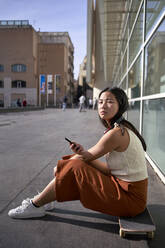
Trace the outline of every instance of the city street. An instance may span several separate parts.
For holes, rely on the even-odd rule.
[[[48,211],[46,216],[40,219],[18,220],[11,219],[7,216],[8,210],[20,204],[22,200],[28,197],[32,197],[42,190],[53,177],[53,169],[56,165],[57,160],[64,155],[71,153],[68,143],[64,138],[66,137],[81,144],[86,148],[92,146],[99,138],[103,133],[104,129],[98,119],[97,111],[89,110],[80,113],[77,109],[66,109],[66,112],[59,109],[46,109],[46,110],[26,112],[2,114],[0,116],[0,215],[0,248],[34,248],[54,248],[78,248],[93,248],[111,247],[115,248],[142,247],[140,248],[152,247],[163,247],[164,238],[163,233],[164,231],[163,226],[165,222],[165,204],[164,187],[149,165],[150,181],[150,191],[148,200],[152,214],[157,225],[157,234],[154,240],[148,242],[145,237],[139,238],[132,238],[120,239],[119,232],[118,218],[95,212],[84,208],[79,201],[60,203],[55,203],[53,211]]]
[[[62,157],[63,155],[71,153],[68,143],[64,140],[65,136],[84,145],[91,145],[96,141],[99,136],[99,131],[98,133],[98,137],[96,137],[96,128],[98,128],[99,123],[96,122],[96,112],[85,112],[79,113],[77,109],[63,111],[59,109],[52,109],[48,110],[30,112],[12,113],[4,115],[0,115],[0,162],[0,180],[3,185],[4,190],[1,194],[0,198],[1,202],[0,207],[0,211],[2,211],[4,207],[14,200],[26,187],[31,182],[35,181],[38,175],[42,174],[45,170],[49,170],[50,178],[52,178],[53,168],[56,164],[56,161]],[[40,190],[41,186],[39,184],[39,188],[35,188],[31,193],[32,195],[36,193],[36,190]],[[49,181],[46,177],[46,183]]]

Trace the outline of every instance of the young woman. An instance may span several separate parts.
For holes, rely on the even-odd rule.
[[[116,216],[134,216],[144,211],[147,200],[147,193],[148,177],[145,156],[146,145],[144,140],[135,127],[122,116],[128,107],[128,100],[126,94],[122,89],[116,87],[114,88],[106,88],[99,94],[98,107],[98,112],[100,120],[107,129],[97,144],[85,151],[83,146],[74,142],[69,146],[75,154],[66,156],[59,160],[55,169],[55,177],[47,186],[43,191],[32,199],[27,199],[22,202],[22,205],[9,211],[8,215],[13,218],[27,218],[40,217],[45,215],[44,205],[53,201],[57,201],[61,202],[65,201],[80,200],[84,207],[97,211]],[[106,163],[102,162],[98,159],[106,154]]]

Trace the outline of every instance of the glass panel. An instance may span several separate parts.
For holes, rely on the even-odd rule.
[[[13,88],[26,88],[26,81],[18,80],[12,81],[12,85],[11,83],[12,87]]]
[[[118,77],[119,77],[119,83],[121,81],[122,73],[122,69],[120,65]]]
[[[27,20],[23,21],[22,20],[22,25],[29,25],[29,21]]]
[[[127,25],[124,36],[123,41],[122,39],[122,44],[121,49],[123,53],[124,53],[128,40],[128,23]]]
[[[165,165],[164,161],[165,155],[165,134],[164,130],[165,116],[165,98],[160,98],[162,99],[146,100],[144,101],[143,114],[143,136],[146,142],[147,146],[147,153],[155,162],[160,168],[163,173],[165,173]]]
[[[25,72],[26,70],[26,65],[20,64],[16,64],[11,66],[12,68],[12,72]]]
[[[123,76],[126,72],[127,68],[127,50],[126,50],[123,61],[122,67],[123,69],[122,68],[123,74]]]
[[[143,32],[143,5],[142,8],[139,14],[139,16],[136,23],[130,40],[129,45],[129,66],[133,60],[138,52],[142,44]]]
[[[12,81],[11,86],[13,88],[17,88],[17,81]]]
[[[129,20],[129,26],[130,30],[131,30],[137,14],[141,1],[142,0],[133,0],[132,3],[130,11]]]
[[[4,102],[3,95],[0,95],[0,107],[4,107]]]
[[[0,25],[7,25],[7,21],[0,21]]]
[[[133,98],[140,97],[141,86],[142,78],[142,55],[140,55],[140,56],[137,60],[133,66],[130,70],[128,76],[128,86],[129,98]]]
[[[126,78],[127,80],[126,76],[121,85],[121,87],[126,93],[126,80],[127,82]]]
[[[129,104],[130,108],[129,106],[128,115],[128,119],[137,129],[138,131],[140,127],[140,102],[138,101],[130,101]]]
[[[9,19],[8,24],[9,25],[14,25],[14,21],[10,21]]]
[[[146,19],[146,38],[147,38],[152,30],[152,29],[154,26],[154,25],[161,15],[165,9],[165,1],[163,0],[154,0],[156,1],[151,0],[147,0],[147,4]]]
[[[21,25],[21,21],[17,20],[15,21],[15,25]]]
[[[147,95],[160,93],[165,92],[165,41],[165,20],[164,20],[150,41],[145,50],[145,67],[144,88],[144,95]]]

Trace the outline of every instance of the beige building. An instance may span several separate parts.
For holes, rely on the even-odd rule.
[[[0,21],[0,66],[1,64],[0,77],[1,84],[0,93],[0,99],[4,102],[4,106],[7,107],[13,106],[19,97],[21,101],[26,97],[27,102],[32,105],[37,105],[38,101],[38,84],[37,61],[37,50],[38,38],[37,34],[30,24],[26,21],[18,22],[4,22]]]
[[[87,73],[87,56],[85,56],[81,64],[80,63],[79,76],[79,85],[83,86],[83,81],[86,81]],[[92,72],[93,78],[91,78],[91,79],[88,83],[89,86],[93,88],[94,84],[94,59],[93,61],[92,68]]]
[[[82,89],[83,94],[85,94],[86,98],[86,99],[91,98],[93,98],[93,92],[94,78],[92,78],[90,82],[87,82],[87,56],[85,56],[81,64],[80,65],[79,73],[78,78],[78,83],[79,85]],[[92,65],[93,67],[95,66],[93,65]]]
[[[72,102],[72,96],[74,84],[74,76],[73,72],[74,68],[73,63],[74,54],[74,50],[73,45],[67,32],[39,32],[38,59],[38,71],[40,76],[42,74],[46,76],[46,85],[45,94],[41,94],[41,99],[48,105],[59,105],[62,101],[65,95],[67,96],[68,102]],[[48,81],[50,77],[50,83]]]
[[[4,107],[16,106],[17,99],[20,98],[21,102],[26,99],[28,105],[32,105],[34,106],[42,104],[55,106],[63,99],[64,95],[68,96],[69,101],[73,101],[70,96],[72,92],[74,79],[73,72],[74,47],[67,32],[36,32],[32,26],[30,25],[28,21],[0,21],[0,100],[0,104],[3,103]],[[45,83],[44,88],[41,93],[40,82],[40,75],[44,75],[45,79]]]

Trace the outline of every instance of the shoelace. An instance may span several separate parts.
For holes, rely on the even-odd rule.
[[[20,210],[22,210],[27,209],[25,208],[29,205],[30,201],[30,198],[28,198],[24,200],[23,201],[21,205],[22,206],[17,207],[16,212],[20,212]]]

